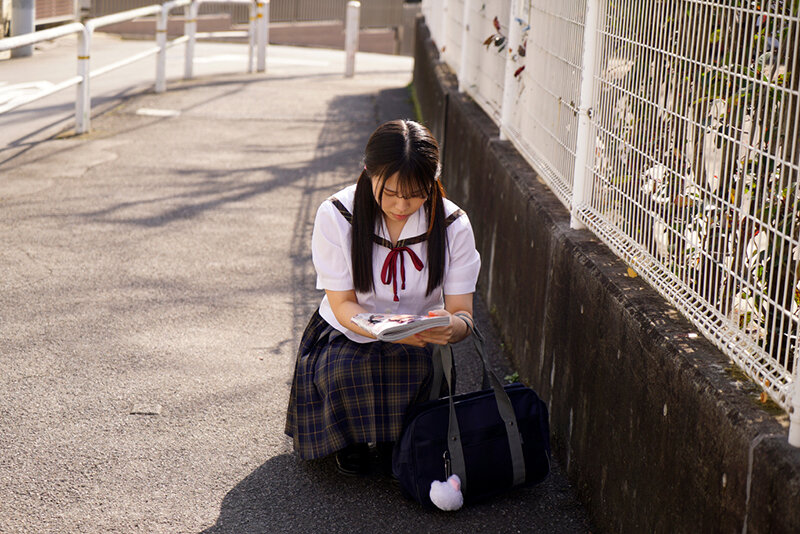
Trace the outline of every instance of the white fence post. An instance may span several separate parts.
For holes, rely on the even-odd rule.
[[[515,81],[514,73],[516,69],[516,63],[513,59],[514,55],[514,47],[519,45],[521,33],[521,27],[515,21],[519,5],[519,0],[511,0],[508,24],[508,34],[506,45],[508,52],[506,56],[503,87],[503,94],[501,108],[500,132],[499,136],[502,141],[508,139],[508,133],[510,130],[511,119],[514,115],[516,111],[516,103],[517,85]]]
[[[252,73],[254,69],[254,62],[255,58],[254,51],[256,44],[256,25],[257,11],[256,2],[250,3],[248,33],[248,73]]]
[[[471,79],[471,70],[468,66],[472,64],[469,53],[471,41],[470,37],[469,18],[472,8],[472,0],[464,0],[462,19],[461,48],[461,54],[458,77],[458,91],[462,93],[465,92],[469,84],[469,79]]]
[[[586,227],[579,219],[577,214],[587,198],[592,179],[591,174],[586,170],[594,144],[592,137],[593,131],[591,123],[596,57],[597,31],[601,0],[588,0],[586,5],[582,62],[582,72],[580,94],[578,127],[576,143],[576,154],[572,192],[570,227],[574,229],[585,229]]]
[[[156,43],[159,49],[156,60],[156,72],[155,93],[161,93],[166,91],[166,53],[168,13],[171,6],[171,1],[163,4],[157,19],[156,36]]]
[[[796,370],[792,386],[792,400],[791,404],[793,411],[790,415],[790,424],[788,441],[791,446],[800,447],[800,364],[796,360],[795,365],[798,370]],[[795,351],[796,355],[800,351]]]
[[[447,51],[446,47],[447,39],[447,22],[449,6],[448,0],[441,0],[442,6],[439,16],[438,38],[436,42],[438,46],[438,51],[443,61]]]
[[[345,49],[346,57],[345,76],[350,77],[354,76],[355,62],[355,55],[358,48],[360,17],[360,2],[352,0],[347,3],[345,34]]]
[[[75,113],[76,121],[76,125],[75,129],[77,134],[82,134],[87,132],[90,127],[90,112],[91,108],[90,85],[90,54],[92,31],[85,26],[79,35],[77,61],[77,75],[81,78],[81,82],[77,85],[76,100],[76,109]]]
[[[185,49],[184,74],[184,79],[188,80],[193,77],[193,70],[194,52],[196,40],[197,19],[199,8],[199,3],[193,0],[191,4],[184,9],[185,16],[184,33],[188,38]]]
[[[268,41],[269,9],[269,0],[257,0],[257,21],[258,33],[257,72],[266,72],[266,49]]]
[[[35,4],[34,0],[16,0],[11,3],[11,21],[10,36],[17,36],[35,32]],[[34,47],[32,44],[15,48],[10,51],[10,57],[14,58],[29,57],[33,55]],[[4,37],[1,30],[0,32],[0,38]]]

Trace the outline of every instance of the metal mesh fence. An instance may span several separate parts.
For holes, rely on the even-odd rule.
[[[596,160],[591,170],[592,196],[585,213],[586,222],[597,231],[620,243],[615,247],[664,291],[682,288],[670,299],[782,403],[794,371],[798,328],[798,178],[797,151],[798,75],[796,67],[798,18],[796,2],[715,2],[686,0],[643,4],[631,0],[608,3],[604,11],[600,44],[600,71],[595,74],[597,113],[593,120],[596,131]]]
[[[508,134],[565,205],[570,206],[574,171],[578,125],[579,90],[581,78],[581,57],[583,46],[583,21],[586,3],[582,0],[564,0],[560,2],[537,1],[523,4],[512,24],[520,27],[519,43],[511,56],[514,72],[512,86],[514,109],[507,127]]]
[[[507,1],[441,0],[424,2],[423,13],[444,12],[446,23],[428,24],[434,38],[446,44],[444,58],[459,76],[459,86],[478,102],[572,212],[574,225],[585,224],[682,312],[786,409],[797,358],[800,321],[800,170],[799,159],[800,71],[797,63],[800,2],[779,0],[755,2],[731,0],[513,0]]]
[[[502,106],[506,58],[505,55],[509,47],[508,38],[510,7],[508,2],[501,0],[488,0],[484,2],[469,1],[465,3],[467,10],[466,20],[472,29],[471,38],[476,39],[470,49],[473,55],[465,61],[466,73],[466,90],[485,111],[496,120],[500,119]]]

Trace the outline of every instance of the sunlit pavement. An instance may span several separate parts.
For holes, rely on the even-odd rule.
[[[46,89],[75,75],[77,68],[77,37],[73,35],[37,44],[33,57],[9,59],[9,53],[0,53],[0,107],[8,102]],[[58,93],[30,103],[0,116],[0,151],[13,145],[48,137],[74,124],[75,88],[67,88]],[[152,56],[92,79],[91,88],[94,113],[100,111],[128,96],[154,90],[156,57]],[[342,51],[334,50],[278,46],[273,45],[267,48],[267,75],[272,76],[296,75],[306,73],[344,73],[345,57]],[[196,46],[193,74],[195,79],[213,75],[243,73],[248,69],[248,50],[246,45],[235,43],[220,43],[199,41]],[[153,48],[156,44],[149,40],[126,40],[113,35],[97,32],[92,40],[91,69],[95,70],[119,60]],[[413,63],[412,58],[377,54],[359,53],[357,57],[357,69],[361,72],[408,71]],[[185,44],[167,49],[167,78],[169,83],[182,80],[184,75]]]
[[[197,80],[182,82],[182,52],[174,48],[169,59],[169,92],[152,93],[152,60],[104,78],[111,85],[92,89],[100,103],[88,134],[70,135],[70,90],[51,103],[32,104],[4,118],[2,135],[11,141],[0,154],[0,533],[214,532],[245,534],[281,532],[588,532],[586,516],[557,465],[548,481],[454,513],[429,513],[404,497],[387,477],[341,478],[330,460],[299,462],[282,430],[296,347],[304,325],[320,299],[310,258],[310,232],[316,206],[332,193],[358,177],[365,140],[380,121],[413,115],[406,87],[411,79],[411,58],[362,54],[357,59],[355,78],[343,78],[344,54],[338,51],[269,47],[267,73],[245,74],[246,49],[241,45],[202,44],[198,49]],[[31,59],[0,63],[0,74],[7,86],[71,75],[71,47],[58,45]],[[511,372],[485,309],[479,302],[476,316],[487,332],[493,364],[501,376]],[[456,347],[461,388],[477,387],[478,373],[467,342]],[[146,43],[124,42],[129,52]]]

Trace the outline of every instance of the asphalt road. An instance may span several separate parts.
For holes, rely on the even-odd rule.
[[[356,179],[366,138],[380,121],[412,115],[406,88],[411,79],[411,58],[359,54],[355,79],[344,79],[342,52],[273,47],[267,74],[202,74],[193,82],[172,81],[167,94],[153,95],[132,77],[126,91],[95,115],[91,134],[53,136],[45,127],[28,134],[23,119],[12,124],[17,140],[0,158],[0,533],[206,532],[211,533],[312,532],[524,532],[579,533],[591,531],[587,516],[557,464],[548,481],[451,514],[427,512],[403,498],[394,483],[384,478],[345,479],[337,474],[331,459],[303,463],[292,453],[290,440],[282,433],[295,350],[304,324],[320,299],[310,259],[310,232],[315,208],[331,193]],[[478,319],[488,333],[493,365],[502,375],[511,371],[482,303],[478,302]],[[457,347],[462,391],[476,386],[478,374],[466,342]],[[225,45],[230,56],[247,54],[242,45]],[[141,110],[169,112],[159,117]],[[50,113],[46,108],[23,113]]]

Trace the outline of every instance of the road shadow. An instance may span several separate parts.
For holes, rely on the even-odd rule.
[[[535,532],[576,534],[593,532],[591,524],[557,460],[553,459],[550,476],[538,486],[521,488],[454,513],[427,510],[403,496],[399,485],[389,477],[354,478],[341,476],[337,471],[333,457],[312,461],[302,461],[295,453],[285,453],[270,458],[231,489],[223,499],[217,522],[202,534],[252,534],[294,532],[348,533],[362,531],[413,532],[487,532],[500,533]],[[484,301],[476,295],[475,316],[486,338],[486,351],[491,369],[502,378],[512,370]],[[471,341],[467,339],[454,346],[458,371],[458,390],[462,392],[479,389],[481,380],[480,360]]]
[[[349,533],[361,531],[410,532],[542,532],[571,534],[592,532],[588,520],[556,464],[553,474],[540,485],[519,489],[453,513],[426,509],[405,497],[396,482],[385,476],[358,478],[345,477],[336,472],[333,458],[304,462],[291,452],[270,459],[232,488],[223,499],[216,523],[205,530],[202,534],[253,534],[295,532]]]

